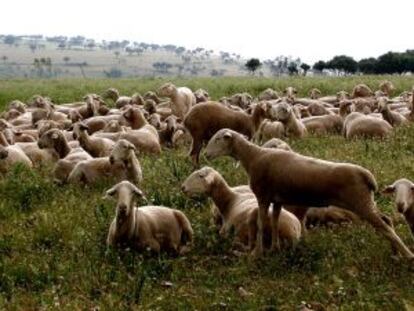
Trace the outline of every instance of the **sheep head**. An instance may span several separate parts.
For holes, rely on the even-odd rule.
[[[134,206],[134,201],[136,197],[143,198],[145,201],[146,199],[143,192],[137,187],[128,181],[122,181],[114,186],[110,189],[106,191],[104,199],[109,199],[107,198],[113,197],[117,199],[116,214],[117,218],[123,219],[124,217],[128,217],[131,213]]]
[[[338,91],[336,95],[337,101],[342,102],[340,101],[348,100],[350,97],[349,93],[345,91]]]
[[[284,102],[273,105],[272,105],[268,111],[269,114],[272,119],[280,121],[286,121],[291,115],[293,113],[292,108],[288,103]]]
[[[106,90],[103,95],[104,98],[109,98],[113,100],[114,102],[118,99],[120,95],[118,90],[114,88],[110,88]]]
[[[176,93],[177,89],[175,85],[171,83],[166,83],[160,87],[157,91],[158,95],[161,96],[166,97],[170,97],[174,95]]]
[[[391,185],[387,186],[383,191],[384,194],[394,194],[395,200],[395,206],[398,212],[404,214],[408,211],[410,207],[414,206],[414,183],[407,179],[400,179],[396,181]]]
[[[284,91],[284,95],[286,96],[289,101],[294,101],[296,97],[297,93],[297,92],[296,88],[292,87],[287,87]]]
[[[14,101],[10,102],[8,108],[9,110],[14,109],[22,113],[26,112],[26,105],[22,102],[18,100],[12,100]]]
[[[234,140],[238,134],[238,133],[232,130],[228,129],[221,129],[210,139],[208,143],[205,151],[205,155],[207,159],[212,159],[216,158],[220,156],[231,155]]]
[[[321,95],[322,94],[320,90],[316,88],[314,88],[310,90],[309,95],[311,99],[318,99]]]
[[[133,155],[136,150],[135,146],[131,143],[128,141],[124,139],[119,139],[121,140],[118,140],[110,154],[109,159],[109,160],[112,165],[115,163],[120,162],[125,163],[131,155]]]
[[[53,148],[57,142],[61,139],[63,135],[60,130],[56,129],[50,129],[43,134],[38,141],[38,147],[41,149],[49,148]]]
[[[191,175],[189,175],[182,185],[181,188],[184,194],[190,197],[199,194],[206,194],[210,193],[211,189],[211,185],[213,184],[216,172],[213,168],[207,166],[193,172]]]

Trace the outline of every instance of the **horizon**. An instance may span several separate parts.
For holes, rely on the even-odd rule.
[[[150,3],[132,3],[127,0],[119,0],[116,6],[103,0],[97,10],[96,3],[87,3],[75,0],[65,7],[62,16],[62,3],[56,3],[50,0],[40,0],[34,3],[23,0],[17,0],[6,4],[7,13],[0,21],[0,27],[4,34],[21,35],[28,35],[27,28],[31,33],[46,36],[66,36],[70,37],[78,35],[97,40],[117,41],[124,40],[166,45],[172,44],[190,49],[200,47],[217,52],[222,51],[239,54],[244,58],[273,59],[278,56],[292,56],[310,64],[320,60],[326,61],[337,55],[348,55],[357,60],[370,57],[376,57],[390,51],[403,52],[411,48],[406,39],[409,34],[411,19],[410,13],[414,5],[403,0],[396,0],[391,7],[376,6],[373,12],[371,3],[359,2],[355,0],[347,1],[344,7],[318,0],[309,3],[298,0],[278,3],[267,3],[263,0],[255,1],[256,14],[251,14],[251,2],[237,3],[233,1],[223,3],[213,0],[206,6],[194,1],[182,0],[177,4],[155,0]],[[361,31],[363,35],[355,36],[356,31]],[[27,7],[22,12],[21,7]],[[25,21],[31,21],[29,26]],[[19,22],[15,22],[18,15]],[[284,29],[279,31],[272,29]]]

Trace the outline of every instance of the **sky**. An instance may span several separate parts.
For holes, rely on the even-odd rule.
[[[377,1],[359,0],[221,0],[111,0],[92,1],[88,0],[7,0],[2,6],[3,13],[0,19],[0,34],[24,34],[65,35],[69,36],[80,35],[90,38],[112,40],[125,40],[162,44],[173,44],[190,48],[201,47],[218,51],[234,52],[246,57],[257,57],[261,59],[272,59],[280,55],[299,57],[305,62],[313,63],[321,59],[326,61],[336,55],[345,54],[358,59],[372,56],[376,57],[388,51],[403,51],[414,48],[414,0]]]

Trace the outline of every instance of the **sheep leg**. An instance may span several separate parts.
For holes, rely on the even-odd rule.
[[[257,230],[256,243],[255,247],[253,251],[253,256],[256,257],[260,257],[263,255],[264,241],[264,226],[268,212],[270,202],[260,202],[259,205],[259,215],[257,219]]]
[[[202,140],[198,139],[193,139],[191,149],[190,154],[194,168],[199,166],[199,155],[202,148]]]
[[[389,240],[393,248],[397,249],[400,254],[405,257],[412,259],[414,259],[414,255],[403,242],[400,238],[395,232],[393,228],[384,222],[381,216],[377,210],[372,207],[367,208],[364,206],[359,209],[355,209],[361,217],[361,218],[367,221],[386,238]]]
[[[278,205],[274,203],[273,205],[272,216],[271,220],[272,234],[271,251],[280,251],[279,227],[279,218],[281,210],[281,206],[279,203]]]
[[[155,239],[151,239],[147,241],[147,244],[150,249],[155,252],[160,253],[160,247],[161,249],[159,242]]]

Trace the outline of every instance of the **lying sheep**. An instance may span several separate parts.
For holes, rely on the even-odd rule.
[[[406,246],[391,227],[383,221],[374,201],[374,193],[378,188],[374,177],[368,170],[356,165],[345,163],[336,163],[303,156],[297,153],[260,147],[249,142],[240,134],[229,129],[222,129],[211,138],[207,146],[205,154],[209,160],[221,156],[229,155],[240,161],[250,177],[249,184],[259,203],[258,231],[256,247],[254,253],[260,256],[263,252],[263,225],[268,213],[269,206],[273,203],[272,225],[272,251],[280,248],[278,233],[278,220],[282,205],[290,205],[320,207],[332,205],[352,211],[362,219],[368,222],[380,232],[403,256],[414,259],[414,255]]]
[[[40,138],[38,142],[38,147],[41,149],[52,149],[56,151],[60,158],[55,165],[53,173],[55,181],[59,183],[63,183],[67,181],[69,175],[77,163],[81,161],[90,160],[92,159],[92,156],[80,147],[76,148],[72,148],[69,144],[64,134],[58,129],[50,129],[43,134]]]
[[[196,99],[194,95],[190,89],[186,87],[181,87],[177,88],[174,84],[170,83],[165,83],[167,84],[162,85],[158,91],[159,96],[169,97],[171,100],[171,105],[172,113],[178,117],[184,120],[184,117],[188,112],[196,103]]]
[[[408,121],[404,116],[397,112],[393,111],[390,110],[388,103],[388,99],[385,97],[381,97],[378,101],[378,108],[383,117],[390,125],[394,127],[402,125],[407,123]]]
[[[311,89],[309,93],[309,97],[312,99],[318,99],[320,98],[322,94],[320,90],[316,88],[312,88],[314,89]]]
[[[79,123],[75,125],[73,133],[74,138],[78,140],[80,144],[80,146],[94,158],[110,156],[109,155],[114,148],[115,142],[110,139],[92,136],[89,136],[88,131],[89,127],[82,123]]]
[[[342,130],[343,126],[343,119],[339,115],[335,115],[330,115],[314,116],[312,117],[304,118],[301,120],[306,128],[307,132],[312,133],[322,134],[331,133],[335,133],[340,134]]]
[[[397,211],[403,215],[405,219],[411,230],[412,235],[414,238],[414,183],[407,179],[403,178],[395,181],[392,185],[387,186],[383,191],[383,193],[388,194],[394,194],[395,198],[395,207]]]
[[[298,119],[294,113],[292,108],[289,104],[285,102],[280,103],[272,106],[269,111],[270,116],[275,119],[283,123],[285,127],[285,132],[287,137],[294,137],[299,138],[304,137],[307,133],[306,128],[299,118]]]
[[[14,145],[7,146],[5,147],[0,145],[0,174],[4,174],[8,172],[12,166],[18,163],[22,164],[30,168],[33,166],[32,162],[30,159],[18,146]]]
[[[291,147],[284,141],[280,139],[276,138],[273,138],[269,140],[262,145],[263,148],[269,148],[280,149],[288,151],[292,151]]]
[[[261,101],[265,101],[279,99],[280,97],[277,91],[276,91],[271,88],[267,88],[259,94],[258,99]]]
[[[363,84],[359,84],[354,87],[351,97],[353,98],[362,97],[369,97],[374,95],[374,93],[367,85]]]
[[[40,149],[37,144],[37,142],[30,142],[28,143],[16,143],[16,147],[17,145],[30,159],[35,167],[49,165],[57,162],[59,158],[59,156],[57,152],[53,149],[49,148],[45,149]]]
[[[155,252],[165,251],[173,251],[180,254],[188,251],[193,239],[193,231],[190,223],[185,214],[178,210],[160,206],[147,206],[135,207],[135,197],[144,197],[142,191],[128,181],[122,181],[110,189],[106,193],[106,198],[115,196],[117,198],[116,215],[110,226],[107,238],[107,246],[113,246],[125,244],[132,247],[140,250],[148,248]]]
[[[346,138],[349,139],[360,137],[371,138],[376,137],[380,138],[384,138],[391,133],[392,127],[387,121],[372,116],[368,116],[358,112],[352,112],[344,119],[343,133]]]
[[[236,187],[230,188],[222,176],[217,171],[210,167],[206,167],[194,172],[186,179],[182,185],[182,191],[187,195],[191,196],[195,194],[205,194],[211,197],[222,218],[222,226],[219,232],[221,236],[227,237],[231,229],[235,229],[235,244],[244,246],[249,245],[249,250],[253,249],[256,237],[257,227],[258,204],[256,198],[250,189]],[[279,220],[279,236],[290,245],[294,245],[299,241],[301,234],[301,225],[297,218],[286,210],[282,209]],[[268,217],[266,231],[270,232],[270,217]]]
[[[285,128],[282,122],[265,119],[260,125],[258,129],[255,134],[255,139],[253,140],[257,143],[261,143],[268,140],[272,138],[283,138],[285,134]]]
[[[142,172],[140,164],[135,155],[136,150],[133,144],[125,140],[121,139],[115,145],[109,157],[104,157],[78,162],[68,177],[68,183],[76,183],[83,182],[87,184],[95,183],[104,178],[114,178],[117,182],[126,179],[138,184],[142,183]]]
[[[199,162],[199,154],[204,143],[208,141],[217,131],[223,128],[230,128],[243,134],[251,138],[265,117],[265,111],[263,105],[257,105],[254,110],[252,115],[227,108],[221,104],[216,102],[208,102],[198,104],[192,108],[185,118],[184,121],[184,125],[192,136],[192,144],[190,154],[194,166],[197,166]]]
[[[244,110],[246,109],[252,104],[253,98],[249,93],[243,92],[245,93],[239,93],[232,95],[229,99],[228,97],[228,101],[231,106],[238,107]]]

